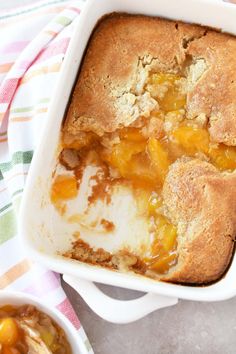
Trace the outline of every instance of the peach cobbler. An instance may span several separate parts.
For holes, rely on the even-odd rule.
[[[88,263],[126,272],[133,272],[161,280],[186,283],[205,283],[216,280],[225,272],[232,256],[236,229],[236,98],[236,39],[232,36],[199,26],[150,17],[119,14],[112,14],[101,20],[92,34],[71,99],[62,131],[59,158],[53,177],[51,191],[51,200],[57,210],[68,222],[76,224],[75,240],[64,256]]]
[[[49,316],[32,305],[27,304],[19,306],[9,305],[0,306],[0,353],[3,354],[72,354],[72,350],[65,333],[63,329],[56,323]]]

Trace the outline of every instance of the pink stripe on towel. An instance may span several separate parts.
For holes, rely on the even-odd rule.
[[[49,44],[51,45],[47,47],[42,50],[34,62],[34,64],[45,60],[58,54],[65,54],[70,40],[70,38],[62,38],[62,39],[55,42],[56,43]]]
[[[17,86],[19,78],[11,78],[11,79],[7,79],[2,88],[1,86],[0,95],[0,103],[9,103],[11,100],[13,96]]]
[[[77,317],[75,312],[70,303],[68,299],[66,298],[65,300],[55,307],[59,310],[69,319],[76,329],[78,329],[82,326],[81,325]]]
[[[0,50],[0,54],[4,54],[15,53],[22,51],[27,45],[30,42],[28,41],[16,41],[7,44]]]

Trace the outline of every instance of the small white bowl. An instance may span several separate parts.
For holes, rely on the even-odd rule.
[[[87,354],[88,352],[81,338],[78,333],[78,332],[68,319],[56,309],[52,306],[50,306],[35,297],[31,295],[19,292],[7,291],[2,290],[0,293],[0,307],[8,304],[13,305],[20,306],[26,304],[30,304],[35,306],[36,308],[50,316],[64,331],[71,346],[73,354]]]

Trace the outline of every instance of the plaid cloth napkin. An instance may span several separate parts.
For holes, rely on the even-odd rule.
[[[17,216],[25,182],[34,150],[40,138],[40,132],[47,118],[47,112],[51,97],[57,84],[58,74],[71,37],[73,33],[74,21],[78,16],[83,5],[83,1],[74,2],[63,0],[37,2],[30,6],[15,9],[14,12],[0,13],[0,289],[13,289],[29,293],[39,297],[62,312],[76,327],[86,346],[88,354],[93,352],[83,329],[74,311],[61,286],[59,276],[39,265],[31,262],[26,258],[19,242],[17,234]]]

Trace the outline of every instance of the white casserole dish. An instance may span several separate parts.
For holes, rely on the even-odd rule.
[[[88,353],[88,352],[83,342],[77,331],[68,319],[56,309],[48,305],[31,295],[13,291],[8,291],[2,290],[0,294],[0,307],[5,305],[9,305],[19,306],[27,304],[34,305],[38,309],[43,312],[49,315],[65,332],[74,354],[84,354]]]
[[[96,287],[83,281],[76,282],[77,289],[93,309],[105,319],[115,322],[127,322],[138,318],[155,309],[176,303],[176,297],[192,300],[203,301],[215,301],[227,299],[236,295],[236,260],[235,257],[226,275],[216,283],[205,287],[185,286],[155,281],[147,278],[132,274],[124,274],[63,258],[57,253],[69,249],[70,240],[69,229],[66,235],[58,217],[49,201],[49,191],[52,171],[55,165],[61,124],[73,85],[75,81],[79,66],[90,35],[96,23],[103,15],[113,12],[120,12],[137,13],[162,17],[205,25],[217,28],[236,35],[236,6],[231,4],[215,0],[147,0],[98,0],[88,0],[76,24],[74,35],[70,43],[68,50],[60,75],[58,88],[52,100],[48,115],[48,119],[40,145],[34,155],[21,207],[20,232],[24,246],[30,258],[40,262],[58,272],[72,276],[113,285],[163,295],[154,297],[149,295],[139,302],[134,303],[133,311],[130,300],[128,306],[116,300],[110,303],[107,297],[103,296]],[[67,277],[67,281],[73,285],[76,281],[71,277]],[[116,308],[112,314],[111,308]],[[172,298],[163,298],[164,295]],[[108,302],[111,306],[108,311]],[[123,308],[118,307],[122,304]]]

